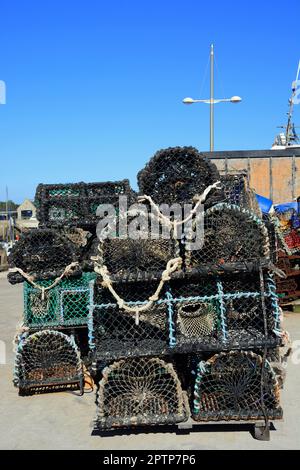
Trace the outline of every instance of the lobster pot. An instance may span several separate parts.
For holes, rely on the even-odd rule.
[[[278,261],[278,257],[279,243],[278,237],[276,231],[276,224],[275,220],[273,216],[269,214],[263,214],[263,221],[267,229],[268,233],[269,242],[270,250],[270,258],[271,260],[275,265]]]
[[[159,151],[152,157],[143,170],[138,173],[138,183],[140,192],[151,197],[156,204],[191,203],[195,195],[200,195],[210,185],[220,180],[219,172],[216,167],[209,159],[205,157],[192,147],[175,147],[164,149]],[[210,194],[206,202],[207,204],[219,199],[221,192],[215,189]]]
[[[273,278],[267,273],[261,276],[256,272],[226,275],[201,277],[198,281],[179,280],[171,281],[170,286],[176,329],[174,346],[178,351],[187,352],[197,349],[199,351],[209,351],[236,348],[252,348],[265,346],[274,347],[280,343],[281,326],[280,319],[280,312]]]
[[[89,326],[90,347],[94,353],[95,357],[97,361],[105,361],[130,356],[140,356],[147,355],[162,354],[168,349],[171,336],[170,327],[173,323],[173,310],[168,309],[168,305],[166,301],[166,292],[162,292],[159,300],[154,302],[152,306],[147,310],[139,313],[133,312],[129,312],[117,305],[116,301],[107,289],[102,289],[98,287],[93,312]],[[128,285],[118,285],[117,289],[119,297],[123,298],[127,305],[133,308],[145,305],[157,286],[155,283],[136,283]]]
[[[160,280],[161,274],[166,268],[168,261],[178,256],[179,246],[178,242],[173,239],[151,239],[151,233],[147,232],[145,239],[134,239],[128,238],[124,239],[118,238],[107,238],[100,241],[98,248],[98,255],[99,264],[106,266],[112,280],[127,282],[146,280],[144,281]]]
[[[221,175],[220,177],[222,192],[224,196],[223,200],[220,199],[218,202],[225,202],[229,204],[236,205],[244,209],[250,210],[258,216],[261,217],[261,211],[258,204],[255,193],[249,186],[248,179],[246,175],[242,174],[229,174],[225,175]]]
[[[177,375],[172,365],[157,358],[131,358],[118,361],[103,370],[103,377],[99,385],[97,400],[97,413],[95,423],[98,430],[107,430],[124,427],[129,428],[140,426],[146,426],[179,423],[188,420],[187,404]]]
[[[226,320],[226,342],[230,347],[253,348],[264,346],[273,347],[281,343],[281,319],[279,306],[273,278],[268,273],[260,277],[259,273],[253,273],[250,275],[237,275],[225,278],[222,283],[223,297],[221,307],[224,312]]]
[[[73,338],[66,335],[58,331],[43,330],[21,338],[17,348],[15,363],[14,378],[14,383],[19,389],[20,394],[40,393],[68,389],[83,389],[83,376],[82,365],[79,352]]]
[[[53,288],[44,291],[44,297],[42,291],[27,282],[24,283],[24,325],[32,328],[38,328],[51,326],[60,327],[86,325],[88,320],[89,307],[90,301],[90,282],[96,278],[96,273],[83,273],[80,278],[67,279],[63,279]],[[53,281],[37,281],[37,284],[46,289]]]
[[[119,200],[119,196],[126,196],[131,200],[133,196],[133,192],[130,188],[128,179],[123,181],[100,183],[51,184],[41,184],[37,187],[35,199],[37,207],[37,215],[38,219],[43,226],[58,227],[70,226],[83,227],[91,227],[95,228],[97,221],[96,211],[100,204],[112,204],[117,206]]]
[[[186,250],[185,254],[187,267],[191,269],[203,265],[212,268],[218,266],[225,270],[227,266],[232,266],[236,265],[237,269],[242,268],[245,263],[256,262],[269,258],[270,252],[268,232],[262,220],[252,213],[239,207],[225,203],[220,203],[206,210],[204,214],[204,219],[198,217],[194,222],[193,230],[188,236],[193,242],[190,247],[186,243]],[[199,237],[201,224],[203,224],[203,235],[202,239]],[[194,238],[198,230],[198,241]]]
[[[266,415],[270,419],[282,419],[282,411],[279,401],[279,386],[274,372],[268,361],[264,361],[261,356],[250,351],[230,351],[214,355],[208,361],[199,363],[197,371],[194,389],[193,412],[193,419],[197,421],[249,420],[265,419]]]
[[[170,282],[170,293],[172,297],[172,307],[174,311],[175,329],[175,334],[176,342],[175,346],[177,352],[186,352],[194,350],[213,350],[222,348],[226,336],[225,327],[225,319],[221,317],[220,304],[218,296],[217,282],[213,276],[202,277],[198,280],[175,280]]]
[[[61,275],[67,266],[78,260],[75,246],[68,238],[51,229],[35,229],[21,235],[20,239],[14,246],[9,257],[9,267],[14,268],[16,267],[21,269],[30,276],[35,279],[52,279]],[[10,272],[8,275],[9,282],[13,284],[24,281],[23,276],[17,272]],[[79,266],[75,266],[68,272],[68,276],[77,275],[81,273]]]

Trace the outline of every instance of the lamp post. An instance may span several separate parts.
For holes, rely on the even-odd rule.
[[[201,103],[210,104],[210,151],[214,151],[214,105],[218,103],[224,102],[239,103],[243,99],[238,96],[232,96],[231,98],[219,99],[214,99],[214,47],[212,43],[210,54],[210,99],[195,99],[188,97],[183,99],[183,103],[186,104]]]

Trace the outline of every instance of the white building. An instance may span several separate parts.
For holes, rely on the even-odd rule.
[[[36,208],[33,203],[33,202],[28,199],[25,199],[23,203],[17,208],[17,217],[15,222],[18,228],[19,227],[22,231],[22,229],[37,228],[38,226],[38,221],[36,217]]]

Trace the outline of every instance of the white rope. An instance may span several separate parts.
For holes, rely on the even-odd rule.
[[[157,288],[153,295],[148,298],[148,302],[146,304],[134,307],[129,306],[118,294],[115,290],[112,284],[108,271],[107,267],[104,265],[101,266],[96,262],[94,270],[103,277],[102,286],[108,288],[111,293],[116,300],[119,307],[127,312],[135,314],[135,322],[137,326],[139,323],[139,313],[148,311],[153,305],[155,301],[159,300],[159,296],[165,282],[169,281],[172,273],[176,271],[181,266],[182,262],[182,258],[179,257],[169,260],[167,264],[166,269],[162,272],[161,279]]]
[[[41,290],[42,292],[42,300],[44,300],[45,294],[45,292],[51,289],[57,285],[62,279],[62,278],[70,272],[75,266],[79,265],[79,262],[73,262],[67,266],[66,267],[61,275],[55,279],[53,283],[49,286],[46,287],[38,285],[34,280],[33,276],[32,276],[25,272],[20,268],[17,267],[9,269],[9,272],[17,272],[21,274],[25,279],[37,289]]]
[[[151,196],[144,195],[138,197],[138,202],[148,201],[155,210],[157,214],[159,220],[173,230],[175,239],[177,236],[177,227],[186,223],[191,219],[196,212],[198,208],[206,199],[208,195],[212,189],[221,189],[221,183],[222,182],[218,181],[213,184],[208,186],[201,195],[196,195],[193,197],[193,201],[196,202],[195,206],[190,212],[188,216],[183,220],[176,220],[172,221],[160,211],[159,206],[152,200]]]

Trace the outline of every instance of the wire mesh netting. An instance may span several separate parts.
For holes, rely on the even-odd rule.
[[[60,184],[41,184],[37,187],[35,199],[37,207],[37,217],[41,224],[48,226],[69,226],[84,227],[95,226],[98,220],[96,214],[97,209],[100,204],[112,204],[117,207],[119,196],[127,196],[130,201],[134,194],[130,187],[128,180],[114,182],[92,183]]]
[[[101,430],[107,430],[116,428],[179,423],[188,420],[187,404],[184,397],[180,382],[172,365],[158,358],[131,358],[116,362],[103,370],[103,377],[99,385],[97,400],[97,406],[96,427]]]
[[[14,384],[19,387],[20,394],[24,394],[38,392],[45,392],[64,389],[82,389],[83,385],[83,380],[82,365],[78,349],[72,337],[70,337],[58,331],[47,330],[43,330],[21,338],[16,354],[14,376]]]
[[[144,312],[140,312],[137,317],[136,312],[128,312],[119,307],[115,299],[107,289],[98,286],[95,290],[95,302],[90,324],[89,322],[90,334],[90,346],[95,352],[96,360],[107,360],[130,356],[162,354],[167,350],[169,342],[170,330],[170,324],[173,320],[173,313],[169,311],[167,304],[156,301],[150,309]],[[155,291],[158,284],[153,282],[147,283],[119,284],[117,290],[119,295],[130,306],[140,306],[146,303],[149,298]],[[165,299],[165,292],[163,291],[161,297]]]
[[[90,301],[90,281],[96,278],[96,273],[83,273],[81,277],[69,279],[63,279],[54,287],[48,290],[44,291],[44,296],[41,290],[34,287],[28,282],[24,282],[24,325],[33,328],[37,328],[49,326],[68,326],[87,325]],[[51,285],[51,281],[42,280],[37,283],[42,287],[46,288]]]
[[[254,192],[249,186],[248,179],[246,175],[242,174],[230,174],[226,175],[221,175],[220,178],[222,192],[220,195],[220,198],[219,202],[226,202],[229,204],[240,206],[242,208],[247,209],[251,211],[261,218],[262,215]],[[223,193],[223,199],[221,199]]]
[[[274,346],[280,342],[281,329],[280,322],[280,312],[273,278],[267,274],[261,279],[260,274],[255,272],[251,274],[237,274],[223,275],[219,277],[213,276],[202,277],[198,281],[178,280],[170,282],[170,291],[174,312],[174,320],[176,324],[176,351],[207,350],[214,350],[232,348],[244,348],[259,347],[265,345]]]
[[[206,362],[199,362],[195,384],[193,407],[193,418],[198,421],[242,420],[261,419],[267,417],[274,419],[282,417],[282,410],[279,405],[279,387],[274,373],[269,363],[260,356],[250,351],[232,351],[230,352],[223,352],[214,356]]]
[[[186,203],[191,203],[195,195],[202,194],[205,189],[210,185],[220,180],[220,178],[217,168],[211,161],[203,156],[194,147],[175,147],[164,149],[159,151],[152,157],[143,170],[138,173],[138,181],[139,189],[141,193],[152,197],[155,203],[159,204]],[[206,204],[211,204],[217,198],[224,197],[223,193],[215,189],[207,199]]]
[[[149,239],[143,240],[136,240],[128,239],[124,240],[115,238],[116,239],[105,239],[99,246],[100,250],[101,262],[107,267],[112,279],[119,280],[123,280],[158,279],[161,273],[166,267],[169,260],[175,257],[175,241],[171,240],[153,240]]]
[[[145,311],[137,315],[134,309],[146,304],[156,290],[156,283],[142,283],[120,284],[116,287],[119,298],[123,300],[118,302],[107,288],[97,287],[89,323],[90,346],[94,353],[96,360],[107,360],[136,355],[140,356],[195,351],[208,351],[243,348],[274,347],[281,342],[281,326],[280,311],[273,278],[268,274],[263,275],[254,271],[253,273],[203,277],[197,280],[174,280],[166,284],[158,299]],[[125,311],[122,307],[122,302],[134,308],[132,312]]]
[[[9,268],[19,268],[34,279],[51,279],[60,276],[68,265],[77,261],[77,255],[75,245],[64,236],[53,230],[49,229],[34,229],[21,235],[20,239],[16,242],[12,249],[9,259]],[[9,282],[13,284],[24,281],[24,277],[18,272],[11,271],[8,275]],[[75,265],[68,272],[68,276],[79,275],[81,271],[79,266]]]
[[[278,254],[279,248],[278,237],[276,233],[276,229],[274,221],[274,217],[268,214],[263,214],[262,218],[268,232],[269,243],[270,249],[270,260],[275,264],[277,263],[278,259]]]
[[[178,351],[189,351],[196,348],[201,350],[206,349],[211,350],[220,348],[226,338],[226,331],[225,316],[222,318],[219,306],[218,286],[215,279],[211,276],[203,277],[198,280],[179,280],[170,282],[169,299],[172,303],[173,315],[175,327],[174,335],[176,339],[176,345],[172,346]]]
[[[86,231],[80,228],[74,227],[65,227],[61,229],[60,233],[70,240],[76,247],[76,248],[80,250],[84,248],[88,243],[88,242],[92,235],[89,231]]]
[[[185,260],[187,267],[192,269],[204,264],[213,266],[220,266],[226,269],[226,264],[231,265],[235,263],[240,264],[252,262],[258,262],[262,259],[269,258],[270,252],[268,232],[262,220],[249,211],[240,208],[240,207],[224,203],[220,203],[206,210],[204,214],[204,236],[202,248],[190,250],[186,244]],[[197,218],[194,223],[201,223]]]
[[[166,268],[168,262],[172,259],[179,256],[179,242],[173,239],[170,227],[158,220],[155,215],[148,217],[147,205],[143,205],[138,211],[131,211],[123,215],[111,225],[103,229],[99,236],[97,264],[99,267],[105,266],[111,278],[116,281],[122,281],[151,280],[160,279],[161,274]]]

